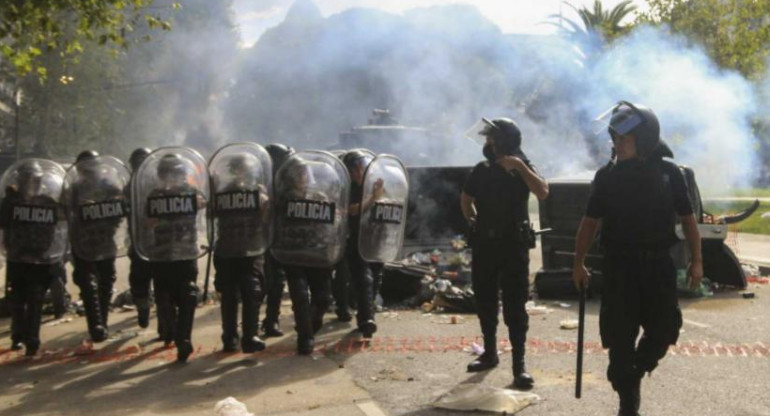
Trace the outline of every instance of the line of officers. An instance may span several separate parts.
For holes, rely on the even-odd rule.
[[[335,273],[337,313],[340,320],[353,320],[348,310],[348,283],[356,295],[358,330],[368,339],[378,329],[374,321],[374,283],[383,262],[395,260],[403,241],[408,191],[407,173],[399,158],[358,149],[345,152],[299,151],[277,144],[236,143],[221,147],[208,162],[196,151],[186,147],[166,147],[155,150],[136,149],[130,157],[130,170],[117,158],[84,150],[69,169],[47,159],[24,159],[13,164],[0,179],[0,228],[7,265],[7,296],[12,312],[12,348],[35,356],[40,346],[40,322],[44,295],[70,251],[73,259],[73,278],[80,290],[91,340],[98,343],[108,338],[108,313],[116,275],[115,258],[128,255],[131,260],[129,282],[140,328],[149,326],[151,284],[157,312],[159,340],[176,345],[178,361],[185,362],[193,351],[191,340],[195,309],[199,299],[198,258],[213,253],[214,285],[221,297],[222,337],[224,351],[256,352],[265,349],[265,343],[258,335],[260,305],[267,295],[266,317],[262,324],[265,336],[281,336],[278,321],[284,279],[288,284],[294,312],[298,354],[312,354],[315,335],[331,302],[332,277]],[[238,304],[242,304],[240,336],[238,330]]]

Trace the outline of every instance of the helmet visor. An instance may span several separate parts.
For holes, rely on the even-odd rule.
[[[604,112],[595,119],[592,124],[592,129],[595,135],[609,134],[610,131],[619,135],[625,135],[645,121],[636,109],[625,103],[619,103]]]
[[[481,119],[468,129],[465,134],[465,137],[474,142],[483,146],[486,142],[487,138],[492,132],[496,128],[492,122],[485,118],[481,118]]]

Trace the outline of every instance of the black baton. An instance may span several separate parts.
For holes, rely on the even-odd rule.
[[[209,287],[210,271],[212,260],[213,247],[209,246],[208,249],[207,262],[205,278],[204,283],[204,290],[202,302],[205,304],[207,300]]]
[[[579,316],[578,329],[577,352],[577,366],[576,373],[575,396],[577,399],[581,399],[582,387],[583,355],[584,330],[585,322],[585,300],[586,302],[585,284],[581,284],[579,292]]]

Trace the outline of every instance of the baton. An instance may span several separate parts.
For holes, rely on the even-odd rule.
[[[208,296],[209,285],[210,273],[212,258],[213,249],[210,245],[208,248],[207,262],[205,278],[204,283],[203,304],[205,304],[207,300]]]
[[[577,352],[577,360],[575,392],[575,398],[580,399],[582,391],[583,352],[585,318],[585,308],[586,294],[585,285],[584,283],[580,285],[579,296],[579,316],[578,329]]]

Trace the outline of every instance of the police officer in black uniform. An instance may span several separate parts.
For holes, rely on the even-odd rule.
[[[577,234],[573,278],[578,288],[587,286],[590,276],[584,265],[585,257],[601,220],[601,244],[605,250],[600,318],[600,330],[603,346],[609,349],[608,378],[620,399],[619,416],[637,416],[640,405],[640,386],[643,375],[652,371],[671,345],[676,343],[682,323],[676,292],[676,271],[668,250],[677,240],[674,231],[677,218],[681,221],[686,239],[691,250],[690,283],[694,288],[699,285],[703,275],[699,233],[682,173],[674,163],[663,160],[663,156],[672,156],[660,139],[660,127],[657,117],[649,108],[621,101],[601,117],[612,140],[616,157],[596,173],[588,205]],[[637,343],[640,327],[644,332]]]
[[[132,299],[137,309],[137,322],[140,328],[147,328],[149,324],[150,306],[150,288],[152,280],[151,270],[149,262],[140,258],[132,246],[129,250],[130,267],[129,276],[129,283]],[[133,179],[133,174],[152,151],[147,148],[136,148],[130,156],[129,162],[132,172],[132,181]],[[162,330],[159,319],[159,326],[158,331],[162,339]],[[126,192],[127,198],[131,191],[127,188]]]
[[[232,180],[220,189],[218,183],[213,187],[217,190],[214,213],[217,223],[217,236],[213,261],[216,270],[214,286],[221,295],[221,310],[223,351],[228,352],[236,351],[239,338],[237,329],[239,298],[242,304],[242,328],[241,349],[245,354],[265,350],[265,342],[257,336],[259,321],[259,309],[263,297],[262,290],[264,278],[264,255],[249,255],[249,249],[253,247],[254,236],[267,221],[260,217],[268,218],[268,189],[260,189],[256,181],[257,170],[262,169],[254,155],[244,154],[231,157],[227,164]],[[259,189],[253,205],[244,204],[246,207],[230,206],[219,199],[226,198],[235,193],[241,195],[252,192]],[[217,177],[213,176],[212,180],[219,181]]]
[[[266,305],[265,312],[265,317],[262,323],[262,330],[265,337],[279,337],[284,335],[280,328],[279,322],[280,310],[286,279],[286,274],[284,269],[269,250],[265,255],[265,288],[263,292],[264,301]],[[294,152],[294,148],[281,144],[270,144],[264,147],[272,159],[273,177],[280,167]]]
[[[374,279],[371,265],[362,258],[359,252],[359,240],[361,205],[364,191],[363,186],[364,174],[366,169],[373,159],[372,155],[360,150],[353,150],[346,153],[342,159],[350,175],[351,179],[349,214],[349,234],[345,257],[343,259],[344,264],[337,268],[338,273],[343,270],[349,274],[350,284],[356,297],[357,312],[356,316],[357,326],[364,338],[371,338],[378,328],[374,320]],[[380,181],[380,191],[383,185]]]
[[[469,372],[483,371],[496,366],[500,362],[497,355],[498,293],[502,289],[503,312],[504,320],[509,330],[509,337],[512,345],[514,386],[518,388],[531,388],[534,380],[526,371],[524,359],[528,317],[525,307],[529,294],[529,255],[531,231],[529,224],[528,203],[530,191],[542,200],[548,196],[548,183],[540,176],[521,150],[521,132],[513,120],[504,117],[492,120],[483,119],[475,125],[469,133],[485,140],[483,152],[487,160],[476,165],[467,179],[461,197],[462,212],[472,229],[473,260],[472,265],[472,280],[478,315],[484,340],[485,352],[466,367]]]
[[[89,261],[81,258],[73,251],[73,280],[80,290],[80,295],[85,311],[89,334],[93,342],[101,342],[106,340],[108,336],[108,317],[114,282],[116,278],[115,257],[97,261]],[[77,156],[76,163],[87,160],[94,159],[100,155],[94,150],[85,150]],[[114,189],[104,189],[103,192],[109,193],[116,197],[123,195],[124,190],[114,187]],[[81,184],[71,190],[75,193],[87,191],[82,186],[89,186]],[[90,174],[84,171],[81,176],[85,177]],[[98,184],[92,184],[91,186],[101,186]]]

